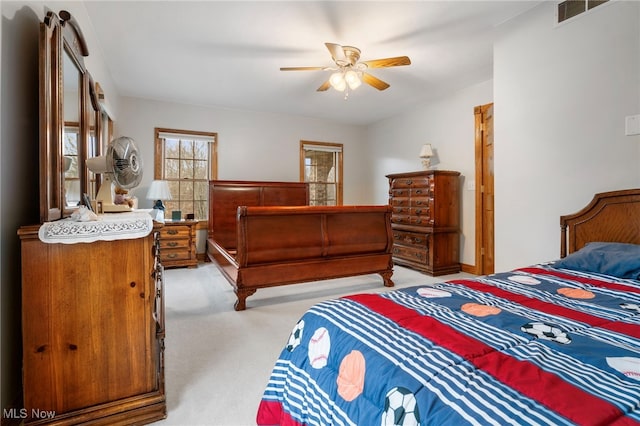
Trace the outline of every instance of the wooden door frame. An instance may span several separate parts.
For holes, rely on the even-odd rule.
[[[475,275],[483,275],[487,273],[484,269],[483,253],[484,229],[483,222],[484,218],[483,203],[483,192],[485,180],[483,172],[483,159],[484,113],[489,107],[493,107],[493,103],[483,105],[474,107],[475,127],[475,183],[476,181],[475,196]],[[493,246],[490,250],[494,250]]]

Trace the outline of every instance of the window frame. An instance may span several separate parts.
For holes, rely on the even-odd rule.
[[[344,145],[340,143],[323,142],[304,140],[300,140],[300,182],[306,182],[305,169],[305,146],[316,146],[320,148],[324,147],[338,154],[336,168],[337,166],[336,191],[336,205],[339,206],[343,205],[343,187],[344,175],[343,168]],[[318,151],[322,151],[322,149],[318,149]]]
[[[173,134],[177,136],[184,135],[184,139],[188,140],[190,136],[195,138],[200,137],[210,138],[214,140],[210,147],[209,170],[208,169],[209,180],[213,180],[217,179],[218,167],[218,158],[217,154],[218,140],[218,136],[217,132],[210,132],[176,129],[155,127],[154,132],[154,180],[166,180],[164,177],[164,146],[163,139],[160,135],[164,133]],[[197,229],[206,229],[208,225],[208,219],[199,219]],[[207,217],[209,207],[207,203]]]

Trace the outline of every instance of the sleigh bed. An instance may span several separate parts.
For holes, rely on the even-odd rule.
[[[410,425],[512,425],[535,424],[626,425],[640,423],[640,195],[640,189],[596,194],[592,202],[578,213],[561,217],[561,256],[558,260],[482,277],[454,280],[435,285],[410,287],[380,294],[359,294],[317,304],[307,311],[294,327],[274,367],[258,409],[257,424]]]
[[[379,274],[385,286],[393,286],[391,211],[391,206],[308,206],[308,184],[296,182],[219,181],[210,181],[209,192],[210,213],[207,246],[207,254],[233,287],[237,297],[235,310],[245,310],[247,298],[260,288],[366,274]]]

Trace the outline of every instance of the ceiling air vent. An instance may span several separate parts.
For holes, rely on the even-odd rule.
[[[600,5],[609,1],[610,0],[568,0],[558,3],[557,8],[557,23],[560,23],[566,20],[574,17],[582,13],[592,9]]]

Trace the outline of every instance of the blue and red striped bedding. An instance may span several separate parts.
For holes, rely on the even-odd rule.
[[[275,365],[257,413],[257,424],[304,425],[376,425],[380,424],[427,425],[513,425],[536,424],[624,425],[640,423],[640,281],[619,279],[599,274],[554,269],[550,264],[534,266],[478,278],[451,281],[432,286],[419,286],[378,294],[361,294],[323,302],[309,309],[295,327]]]

